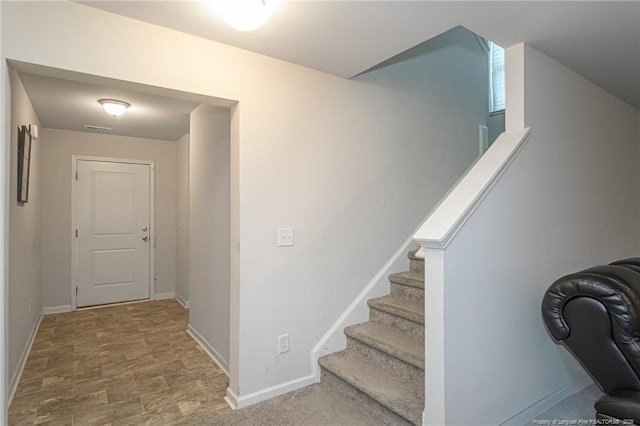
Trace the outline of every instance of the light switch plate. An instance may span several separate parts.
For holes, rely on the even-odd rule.
[[[282,354],[288,352],[289,352],[289,333],[278,336],[278,354]]]
[[[279,247],[294,246],[294,228],[277,228],[277,246]]]

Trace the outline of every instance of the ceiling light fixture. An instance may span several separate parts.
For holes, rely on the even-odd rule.
[[[127,102],[118,100],[110,99],[101,99],[97,101],[102,105],[102,106],[105,111],[106,112],[114,117],[122,115],[131,105]]]
[[[271,13],[274,5],[277,2],[273,0],[217,0],[212,3],[218,14],[232,27],[240,31],[251,31],[260,27],[264,24]]]

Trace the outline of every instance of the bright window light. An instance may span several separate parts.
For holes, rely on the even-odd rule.
[[[490,51],[490,113],[500,112],[505,110],[505,60],[504,49],[497,45],[489,41]]]

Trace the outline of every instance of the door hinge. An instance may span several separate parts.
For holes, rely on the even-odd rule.
[[[78,173],[76,170],[75,175],[75,179],[78,180]]]
[[[76,297],[78,294],[78,287],[77,286],[75,287]]]
[[[75,232],[75,236],[77,239],[78,235],[78,231],[76,228]]]

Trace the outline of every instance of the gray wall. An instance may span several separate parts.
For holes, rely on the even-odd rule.
[[[508,62],[509,69],[520,73],[524,86],[524,124],[531,128],[530,140],[447,249],[445,257],[445,302],[446,424],[499,424],[533,405],[551,400],[561,392],[575,391],[591,381],[565,349],[553,343],[545,329],[540,312],[541,301],[548,286],[562,275],[591,266],[638,255],[638,228],[639,200],[637,111],[533,48],[520,45],[524,50],[524,66]],[[515,424],[523,424],[529,419],[519,419]]]
[[[502,113],[489,115],[487,119],[488,134],[489,140],[489,146],[493,143],[501,133],[505,131],[505,112]]]
[[[9,216],[9,284],[7,305],[8,309],[8,371],[7,380],[10,385],[15,385],[21,356],[26,356],[24,352],[30,336],[42,313],[41,281],[43,272],[41,250],[42,232],[41,221],[43,205],[42,200],[42,183],[41,164],[43,156],[43,147],[44,136],[32,141],[29,192],[28,203],[17,203],[17,126],[33,124],[41,125],[18,75],[15,71],[11,71],[11,136]]]
[[[398,99],[390,98],[389,108],[398,106],[398,115],[393,116],[397,123],[411,128],[412,132],[408,140],[397,141],[402,144],[421,145],[428,149],[423,155],[433,161],[437,155],[447,166],[437,170],[438,178],[457,178],[462,170],[468,166],[478,154],[478,125],[487,125],[489,84],[488,56],[473,33],[460,25],[389,60],[370,71],[355,78],[359,82],[387,88],[406,96],[401,107],[397,105]],[[421,220],[429,210],[421,212]],[[428,162],[429,169],[435,165]],[[470,143],[475,143],[472,151]],[[406,108],[413,109],[407,113]]]
[[[155,293],[175,293],[176,265],[176,142],[80,132],[44,128],[42,132],[43,138],[43,155],[46,159],[42,166],[43,176],[43,242],[42,246],[43,260],[43,306],[48,307],[70,306],[71,282],[71,155],[80,155],[147,160],[155,161],[155,226],[156,230],[155,253]]]
[[[177,180],[176,186],[177,190],[176,198],[177,204],[176,212],[177,216],[176,257],[176,287],[175,292],[177,297],[184,302],[189,302],[188,260],[189,226],[188,216],[189,212],[189,134],[186,134],[176,142],[176,154],[177,166],[176,170]]]
[[[228,371],[230,343],[230,244],[230,112],[213,108],[202,104],[192,112],[190,118],[189,153],[189,287],[190,302],[189,326],[202,336],[210,346],[224,369]]]

